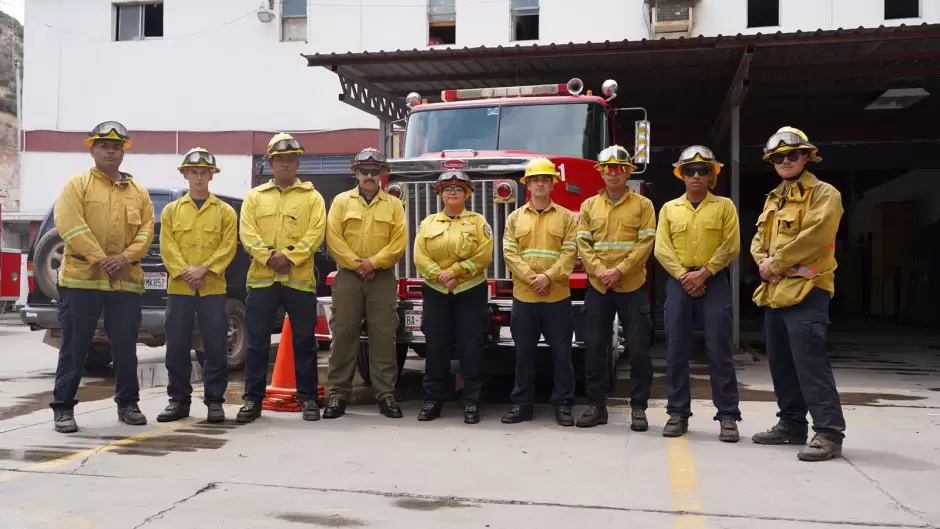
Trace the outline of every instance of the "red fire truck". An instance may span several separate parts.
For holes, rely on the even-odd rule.
[[[512,299],[512,277],[503,257],[502,235],[508,215],[527,201],[526,190],[519,182],[528,160],[545,156],[555,162],[561,181],[551,194],[554,202],[578,214],[582,202],[597,193],[605,184],[594,166],[599,151],[618,142],[615,134],[617,112],[608,103],[617,96],[617,82],[608,79],[602,87],[603,98],[586,92],[579,78],[560,84],[442,91],[440,103],[429,103],[414,92],[405,99],[409,112],[406,119],[402,155],[389,160],[391,168],[386,190],[404,202],[409,240],[403,259],[398,263],[400,328],[397,336],[399,365],[403,364],[409,348],[424,358],[424,337],[421,331],[422,313],[421,279],[414,265],[413,248],[415,233],[422,219],[443,209],[442,203],[432,190],[435,180],[442,171],[456,169],[467,172],[476,187],[466,207],[485,216],[495,236],[493,260],[487,271],[491,325],[487,338],[487,360],[511,360],[514,345],[510,330]],[[634,191],[646,195],[646,185],[640,178],[648,162],[649,123],[642,107],[622,110],[642,113],[643,119],[634,122],[633,152],[639,169],[628,183]],[[588,280],[579,261],[570,279],[576,324],[573,338],[575,363],[579,365],[584,348],[582,329],[583,298]],[[623,349],[619,322],[614,323],[608,356],[612,367]],[[364,324],[358,366],[361,376],[369,382],[368,345]],[[330,341],[329,329],[322,320],[317,327],[318,340]],[[327,317],[331,310],[331,297],[317,299]],[[499,362],[512,373],[512,362]]]
[[[4,309],[12,309],[13,305],[20,296],[21,266],[21,251],[3,248],[2,231],[0,231],[0,313],[4,312]],[[2,222],[2,205],[0,205],[0,222]]]

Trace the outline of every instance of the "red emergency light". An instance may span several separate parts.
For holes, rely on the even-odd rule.
[[[547,84],[522,86],[445,90],[441,92],[441,98],[443,102],[510,97],[522,97],[564,95],[579,95],[583,89],[583,83],[578,79],[573,79],[565,84]]]

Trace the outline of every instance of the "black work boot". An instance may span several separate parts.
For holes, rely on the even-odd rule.
[[[644,432],[648,430],[649,426],[645,410],[638,408],[632,408],[631,417],[631,430],[639,432]]]
[[[688,429],[688,418],[670,414],[662,433],[663,437],[679,437],[687,433]]]
[[[262,404],[258,401],[245,401],[245,403],[239,410],[236,416],[236,423],[248,423],[252,422],[261,416],[262,412]]]
[[[321,416],[320,411],[317,404],[315,399],[308,399],[302,403],[303,412],[302,415],[303,420],[308,421],[316,421],[320,420]]]
[[[510,411],[503,415],[500,422],[507,424],[513,424],[532,420],[534,415],[532,406],[514,405],[511,406]]]
[[[119,404],[118,411],[118,417],[119,421],[129,425],[147,425],[147,419],[141,411],[137,403],[130,403],[121,407]]]
[[[555,416],[557,424],[562,426],[569,427],[576,425],[573,417],[572,412],[571,406],[565,405],[555,406]]]
[[[56,432],[63,433],[73,433],[78,431],[77,423],[74,418],[74,411],[70,409],[54,409],[54,428]]]
[[[381,414],[388,418],[403,418],[403,413],[401,407],[396,401],[393,396],[389,395],[379,401],[378,406]]]
[[[325,419],[332,419],[342,417],[345,413],[347,404],[337,395],[331,395],[327,406],[324,410],[322,416]]]
[[[725,419],[720,421],[720,429],[719,440],[723,442],[735,443],[739,441],[739,433],[735,420]]]
[[[425,401],[417,417],[417,421],[430,421],[440,417],[443,404],[443,402]]]
[[[212,423],[221,423],[225,421],[225,413],[223,407],[221,403],[210,403],[206,405],[208,409],[207,416],[207,422]]]
[[[815,462],[828,460],[837,457],[841,457],[842,451],[842,445],[841,441],[835,441],[817,432],[812,439],[798,454],[798,459],[802,461]]]
[[[480,419],[479,409],[477,404],[466,404],[464,408],[464,422],[467,424],[474,424],[479,423]]]
[[[577,421],[576,426],[580,428],[594,427],[598,425],[603,425],[608,423],[608,412],[605,404],[590,404],[582,415]]]
[[[779,422],[769,430],[764,432],[760,432],[752,436],[752,443],[768,445],[797,444],[802,445],[806,443],[807,437],[807,430],[805,426],[801,428],[789,426],[782,422]]]
[[[171,401],[165,409],[157,417],[158,422],[169,422],[179,420],[190,416],[190,403],[176,402]]]

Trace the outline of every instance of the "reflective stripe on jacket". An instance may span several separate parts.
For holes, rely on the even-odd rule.
[[[656,231],[656,221],[654,207],[650,200],[627,187],[626,192],[616,204],[611,201],[605,189],[582,203],[577,236],[578,250],[592,286],[602,294],[608,290],[597,277],[610,268],[616,268],[623,274],[618,284],[613,290],[617,292],[630,292],[641,288],[646,280],[646,262],[652,250]]]
[[[379,190],[368,205],[357,188],[340,194],[333,199],[328,216],[326,241],[328,250],[339,268],[354,270],[358,267],[355,258],[368,258],[375,269],[390,269],[400,260],[404,252],[407,237],[403,205],[399,199],[389,195],[383,190]]]
[[[767,195],[763,210],[757,221],[757,231],[751,243],[751,253],[756,263],[770,258],[770,267],[774,274],[782,278],[778,284],[762,282],[753,295],[753,300],[758,306],[776,308],[791,306],[800,303],[815,286],[834,295],[834,272],[837,267],[835,256],[835,239],[843,213],[841,194],[834,186],[819,180],[807,170],[790,185],[783,183]]]
[[[237,214],[231,206],[211,194],[199,210],[190,195],[186,195],[168,204],[161,213],[160,253],[170,278],[168,294],[192,295],[196,294],[182,278],[183,273],[189,266],[202,266],[210,270],[204,277],[204,287],[199,290],[200,296],[226,294],[227,286],[225,271],[235,256],[237,244]]]
[[[540,213],[528,204],[512,212],[507,219],[503,245],[505,261],[513,275],[513,297],[524,302],[556,302],[570,297],[569,277],[572,272],[577,256],[577,246],[576,242],[577,222],[572,212],[553,203]],[[529,277],[545,273],[551,278],[549,293],[545,296],[538,295],[531,289]]]
[[[291,186],[281,190],[272,180],[251,190],[246,197],[241,207],[240,234],[241,242],[253,259],[247,275],[247,287],[252,288],[261,288],[270,286],[277,282],[294,289],[309,292],[315,292],[314,255],[324,239],[326,216],[324,201],[321,195],[310,182],[303,182],[298,179]],[[280,275],[266,265],[274,250],[283,253],[293,265],[287,275]]]
[[[465,209],[460,215],[452,219],[443,211],[426,217],[419,226],[414,245],[415,266],[418,272],[429,286],[443,293],[460,293],[485,282],[487,267],[492,263],[494,242],[491,227],[482,215]],[[459,283],[453,292],[449,292],[447,287],[437,281],[437,275],[444,269]]]
[[[725,268],[740,254],[740,231],[737,211],[731,199],[714,195],[709,192],[696,209],[685,195],[664,204],[659,215],[654,252],[657,260],[670,275],[677,279],[694,267],[705,267],[713,276]]]
[[[64,260],[59,272],[58,283],[61,287],[97,290],[133,292],[140,294],[144,293],[143,274],[140,261],[148,252],[154,232],[154,209],[148,191],[134,181],[131,175],[121,172],[122,180],[113,181],[96,168],[71,176],[54,205],[54,222],[65,244]],[[113,282],[99,264],[111,255],[123,254],[130,263]]]

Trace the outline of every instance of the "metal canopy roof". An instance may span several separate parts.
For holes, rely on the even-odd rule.
[[[805,129],[814,142],[937,139],[937,118],[940,112],[940,24],[825,31],[609,42],[385,51],[356,53],[303,55],[309,66],[326,67],[338,74],[345,92],[339,98],[384,119],[404,116],[403,97],[414,90],[430,101],[437,101],[444,89],[559,83],[578,77],[597,94],[605,78],[619,81],[621,94],[611,104],[624,107],[643,106],[648,110],[653,132],[653,143],[661,148],[705,141],[719,116],[736,71],[742,66],[749,88],[741,110],[742,143],[759,143],[785,123]],[[906,110],[864,111],[865,106],[888,88],[924,88],[932,95]]]

